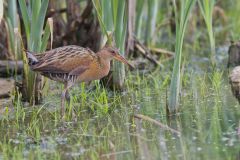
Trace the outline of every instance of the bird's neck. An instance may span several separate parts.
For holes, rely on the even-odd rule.
[[[107,75],[108,75],[108,74],[110,70],[110,59],[105,59],[104,57],[98,56],[99,72],[100,76],[97,78],[101,78]]]
[[[100,66],[102,69],[106,69],[110,68],[110,62],[111,60],[107,58],[99,56],[99,62]]]

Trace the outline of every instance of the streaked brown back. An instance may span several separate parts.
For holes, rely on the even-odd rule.
[[[40,61],[35,65],[33,66],[33,70],[40,72],[63,73],[70,73],[71,71],[79,69],[80,71],[87,69],[89,64],[96,59],[97,59],[97,55],[92,51],[90,49],[72,45],[70,46],[66,46],[57,48],[46,52],[43,56],[38,59]]]

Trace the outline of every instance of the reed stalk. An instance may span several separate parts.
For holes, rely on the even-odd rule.
[[[127,20],[125,17],[127,9],[126,4],[128,4],[124,1],[120,0],[111,0],[109,4],[109,0],[102,0],[101,2],[98,0],[92,0],[93,3],[97,14],[100,25],[101,28],[103,32],[108,38],[109,39],[110,38],[107,32],[108,31],[109,31],[115,34],[113,34],[113,38],[115,42],[116,47],[119,48],[121,54],[124,56],[125,50],[125,43],[127,27]],[[125,72],[124,66],[123,64],[118,62],[114,62],[113,65],[113,86],[116,88],[122,88],[124,84]],[[112,14],[109,14],[109,11],[112,11]]]
[[[143,11],[144,3],[146,1],[142,0],[137,0],[136,7],[136,14],[135,27],[135,31],[136,37],[140,38],[141,34],[142,24],[142,19],[143,13],[144,9]]]
[[[211,52],[211,62],[214,67],[216,62],[215,55],[215,41],[212,22],[213,21],[212,19],[213,15],[212,17],[215,1],[216,0],[198,0],[198,4],[199,4],[202,15],[204,18],[205,23],[207,28],[210,44]]]
[[[24,26],[27,42],[27,49],[36,53],[40,53],[44,51],[46,48],[47,42],[50,35],[51,30],[48,22],[46,26],[45,25],[45,29],[43,29],[45,20],[46,13],[48,6],[49,0],[31,0],[29,1],[31,5],[27,6],[26,1],[20,0],[18,0],[18,1],[24,24]],[[32,104],[38,104],[41,102],[42,98],[42,79],[40,75],[33,72],[29,68],[27,63],[25,63],[24,66],[24,71],[23,82],[24,90],[23,94],[24,98]],[[26,58],[24,55],[24,62],[26,62]]]
[[[20,31],[19,21],[19,17],[17,13],[17,4],[16,0],[9,0],[8,2],[8,6],[5,19],[6,19],[6,24],[8,39],[8,47],[9,53],[8,58],[17,60],[21,58],[20,51],[20,43],[15,43],[20,41],[18,36],[16,36],[16,31]]]
[[[150,45],[152,41],[152,38],[154,34],[156,26],[157,17],[158,11],[158,6],[159,0],[148,0],[147,3],[148,1],[147,14],[147,21],[145,33],[145,44],[147,44],[147,46],[151,46]]]
[[[181,82],[181,64],[182,54],[183,42],[186,29],[189,18],[190,12],[191,14],[191,9],[195,3],[196,0],[184,0],[180,1],[180,10],[177,9],[175,0],[173,0],[175,11],[175,15],[176,15],[175,19],[176,23],[176,35],[175,54],[174,64],[171,81],[170,88],[170,94],[168,104],[168,111],[171,113],[176,113],[179,107],[179,98]]]

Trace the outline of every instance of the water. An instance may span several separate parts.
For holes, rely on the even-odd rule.
[[[72,101],[67,111],[67,115],[65,121],[61,120],[60,113],[60,100],[61,86],[53,82],[50,86],[51,90],[45,99],[44,104],[34,107],[22,106],[18,98],[14,105],[5,105],[1,108],[0,125],[0,159],[7,159],[8,156],[14,159],[122,159],[164,159],[193,159],[197,160],[206,159],[240,159],[240,114],[239,105],[237,101],[232,95],[228,81],[228,73],[225,67],[227,57],[223,54],[218,54],[219,58],[218,71],[212,73],[208,67],[209,62],[205,58],[197,57],[192,57],[192,63],[188,64],[182,79],[183,84],[182,86],[180,110],[178,114],[170,117],[166,116],[166,106],[168,89],[171,73],[167,68],[160,71],[157,70],[151,74],[144,74],[144,72],[128,74],[126,83],[127,89],[125,92],[119,93],[106,90],[96,83],[89,87],[82,85],[78,85],[71,91],[72,95]],[[160,127],[148,120],[134,118],[135,114],[144,115],[170,127],[180,132],[180,135]]]
[[[129,82],[138,78],[135,76],[129,76],[128,87],[128,92],[114,94],[108,90],[104,96],[102,88],[97,88],[94,93],[90,90],[80,91],[81,85],[72,91],[73,98],[72,108],[74,109],[75,116],[69,115],[66,121],[62,121],[59,116],[59,106],[59,92],[51,94],[46,100],[46,104],[34,107],[15,107],[13,112],[7,116],[5,113],[1,116],[0,151],[0,159],[9,156],[16,159],[86,159],[235,159],[239,158],[240,143],[239,140],[240,136],[238,132],[240,112],[238,103],[232,95],[225,75],[218,72],[215,74],[195,74],[191,72],[186,72],[181,98],[181,109],[179,113],[173,117],[167,118],[165,110],[166,104],[166,87],[164,87],[164,77],[154,76],[148,76],[139,81]],[[141,114],[149,117],[169,126],[174,129],[179,131],[181,135],[176,134],[159,127],[148,121],[134,118],[133,114]],[[86,94],[87,98],[83,101],[80,99],[82,94]],[[106,103],[104,99],[106,95],[108,98]],[[19,118],[15,119],[17,113]]]

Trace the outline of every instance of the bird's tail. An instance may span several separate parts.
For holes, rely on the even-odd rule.
[[[26,54],[26,56],[28,60],[28,64],[31,66],[32,66],[38,63],[38,59],[36,57],[33,53],[33,52],[28,51],[24,49],[24,51]]]

